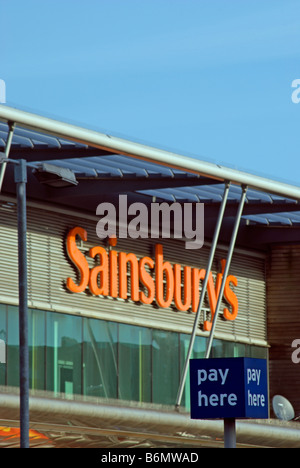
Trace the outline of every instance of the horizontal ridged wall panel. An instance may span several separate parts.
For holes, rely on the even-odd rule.
[[[276,245],[272,248],[268,263],[268,278],[267,287],[268,309],[268,331],[270,346],[269,356],[270,368],[270,398],[279,393],[290,401],[294,408],[297,417],[300,411],[300,396],[299,392],[300,380],[300,364],[295,364],[292,360],[292,353],[298,349],[292,347],[292,344],[295,339],[300,339],[300,290],[299,286],[300,276],[300,245]]]
[[[86,254],[91,246],[104,245],[96,235],[96,221],[81,219],[76,216],[56,213],[31,207],[28,211],[28,276],[29,288],[28,297],[30,306],[98,317],[113,320],[140,324],[179,331],[191,332],[195,315],[191,312],[179,312],[172,307],[165,309],[153,305],[147,305],[124,300],[92,296],[88,291],[78,294],[72,294],[65,289],[65,282],[68,277],[76,278],[76,271],[67,257],[65,246],[66,233],[75,226],[81,226],[88,231],[88,242],[84,242],[80,248]],[[217,326],[217,333],[227,335],[232,339],[236,337],[244,337],[246,341],[253,340],[266,342],[266,305],[265,282],[265,259],[258,257],[235,252],[229,272],[238,278],[238,286],[235,290],[239,303],[239,311],[237,319],[232,322],[224,320],[221,316]],[[155,243],[162,243],[164,250],[164,261],[206,269],[209,252],[209,247],[205,245],[200,250],[186,250],[182,242],[175,240],[119,239],[115,250],[135,253],[138,257],[149,256],[154,259]],[[18,292],[17,266],[18,262],[17,246],[16,213],[0,213],[0,297],[9,300],[17,298]],[[213,265],[213,275],[221,271],[220,259],[226,258],[226,252],[218,250]],[[88,259],[91,267],[95,264],[93,259]],[[206,312],[209,313],[208,304],[206,300]],[[203,324],[204,311],[200,320]],[[221,310],[228,305],[224,302]]]

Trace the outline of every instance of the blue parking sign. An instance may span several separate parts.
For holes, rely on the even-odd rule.
[[[266,360],[249,358],[224,358],[220,359],[190,359],[190,366],[191,417],[193,419],[245,418],[267,419],[269,415],[268,392],[267,364]]]

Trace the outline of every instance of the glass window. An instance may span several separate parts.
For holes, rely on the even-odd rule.
[[[19,317],[18,308],[13,306],[8,306],[7,309],[8,314],[7,315],[8,318],[7,323],[7,386],[19,386]]]
[[[83,384],[84,394],[86,395],[110,398],[117,398],[117,332],[118,324],[89,318],[84,318],[83,365]]]
[[[247,347],[245,344],[215,339],[213,343],[211,354],[212,359],[213,358],[221,358],[242,357],[247,357]]]
[[[6,311],[7,307],[4,305],[0,304],[0,385],[5,385],[6,381],[6,362],[7,358],[6,354],[7,336],[7,327],[6,318],[7,316]]]
[[[246,344],[238,343],[234,343],[234,353],[233,357],[247,357],[247,346]]]
[[[191,356],[191,359],[200,359],[205,358],[207,339],[204,337],[196,336]],[[183,369],[188,351],[191,338],[191,335],[181,334],[180,337],[180,372],[183,372]],[[190,408],[190,382],[189,371],[188,369],[184,391],[182,397],[181,404],[188,409]]]
[[[118,366],[119,370],[118,397],[123,400],[127,400],[151,402],[151,347],[152,335],[151,330],[146,328],[122,324],[119,324],[119,353]]]
[[[47,390],[52,390],[55,394],[62,393],[68,395],[81,394],[82,371],[81,347],[82,341],[82,320],[80,317],[49,312],[46,315],[47,325],[47,357]]]
[[[28,335],[29,349],[30,380],[30,385],[31,389],[35,389],[42,390],[45,388],[45,312],[38,310],[29,310],[28,317],[29,331]]]
[[[153,380],[152,382],[153,402],[162,404],[175,405],[179,382],[179,335],[176,333],[157,330],[153,330],[153,339],[152,343],[153,349]]]
[[[267,359],[268,357],[268,349],[263,347],[255,346],[249,346],[250,350],[250,357],[254,358],[263,359]]]
[[[176,401],[180,378],[190,342],[190,335],[112,322],[38,310],[29,310],[29,349],[30,385],[32,389],[53,391],[58,397],[60,393],[67,395],[80,394],[98,397],[173,405]],[[0,305],[0,385],[19,386],[19,316],[17,306]],[[268,358],[268,348],[214,339],[211,357],[241,357]],[[197,335],[191,358],[205,358],[207,339]],[[189,374],[188,374],[181,404],[188,409],[190,405]]]
[[[212,345],[210,357],[213,358],[217,358],[232,357],[226,355],[226,351],[231,355],[233,355],[234,351],[234,343],[230,343],[229,341],[228,346],[225,345],[228,343],[223,342],[224,341],[218,339],[214,339]]]

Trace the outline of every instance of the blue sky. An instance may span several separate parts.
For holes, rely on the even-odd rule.
[[[7,105],[109,133],[188,155],[300,185],[299,135],[300,131],[300,105],[292,102],[292,81],[300,78],[300,0],[42,0],[0,0],[1,42],[0,79],[5,80]]]

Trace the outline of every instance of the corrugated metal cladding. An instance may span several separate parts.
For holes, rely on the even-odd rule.
[[[272,247],[268,261],[268,286],[267,290],[268,300],[268,325],[270,345],[271,345],[269,356],[270,376],[270,394],[274,395],[278,394],[283,395],[290,401],[295,411],[296,415],[300,415],[300,395],[299,391],[300,381],[300,368],[299,364],[295,364],[292,359],[292,353],[299,348],[292,346],[293,341],[300,339],[300,316],[299,312],[300,296],[299,282],[300,274],[300,245],[276,245]]]
[[[96,220],[81,218],[72,214],[54,212],[40,208],[28,207],[28,270],[29,290],[28,295],[30,307],[83,315],[162,329],[191,333],[195,315],[191,312],[179,312],[171,307],[167,309],[159,308],[153,304],[147,305],[125,300],[93,296],[87,292],[76,294],[68,292],[65,287],[66,278],[71,277],[76,281],[76,270],[70,263],[66,253],[65,242],[68,231],[76,226],[81,226],[88,231],[88,242],[82,242],[80,249],[87,253],[90,247],[97,245],[104,245],[96,235]],[[234,252],[230,273],[238,278],[238,286],[235,290],[239,303],[239,311],[237,319],[233,322],[220,319],[217,326],[217,336],[239,341],[266,344],[266,304],[265,281],[265,259],[246,253]],[[0,302],[17,303],[18,294],[16,209],[3,207],[0,212]],[[185,250],[183,241],[163,240],[164,260],[173,263],[206,269],[209,247],[205,245],[200,250]],[[115,250],[135,253],[138,257],[147,256],[154,258],[155,240],[119,240]],[[214,275],[221,270],[220,260],[226,257],[226,251],[218,250],[212,269]],[[204,314],[209,312],[208,308],[202,314],[201,321],[203,325]],[[92,268],[95,261],[90,259]],[[203,334],[200,327],[199,334]]]

